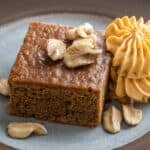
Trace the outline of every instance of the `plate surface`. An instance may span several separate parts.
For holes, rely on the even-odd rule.
[[[7,126],[8,122],[15,121],[33,121],[42,122],[31,118],[26,118],[16,117],[8,115],[6,107],[8,100],[9,99],[0,95],[0,123],[1,121],[0,130],[0,141],[4,143],[12,146],[19,149],[24,150],[28,150],[32,149],[41,150],[41,149],[46,150],[50,148],[52,150],[84,150],[89,150],[112,149],[117,147],[128,143],[134,140],[143,135],[150,130],[150,121],[149,116],[150,112],[149,105],[140,105],[141,109],[143,109],[143,114],[144,118],[141,124],[133,128],[130,128],[124,125],[123,124],[122,130],[120,133],[113,135],[107,133],[102,129],[102,125],[95,128],[90,128],[75,126],[56,123],[50,122],[44,122],[48,130],[49,134],[46,136],[33,136],[27,139],[23,140],[16,140],[9,138],[6,134],[5,130]],[[26,32],[30,21],[42,21],[52,23],[57,23],[73,25],[77,25],[85,22],[89,22],[95,26],[93,27],[100,29],[104,29],[107,24],[111,21],[111,18],[101,16],[84,14],[54,13],[56,14],[51,14],[36,16],[24,19],[4,25],[0,25],[0,57],[1,55],[0,64],[0,75],[6,77],[8,76],[11,67],[14,61],[19,49],[21,45]]]

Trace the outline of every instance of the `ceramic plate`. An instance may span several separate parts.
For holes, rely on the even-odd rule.
[[[7,103],[10,99],[7,97],[0,96],[0,141],[15,148],[23,150],[31,150],[29,149],[41,150],[41,149],[45,150],[49,149],[54,150],[98,150],[107,150],[115,148],[123,145],[133,141],[143,135],[150,130],[150,123],[149,116],[150,112],[149,105],[144,105],[136,106],[143,110],[143,120],[140,125],[133,128],[123,125],[120,133],[112,135],[105,132],[102,128],[102,125],[95,128],[90,128],[56,123],[52,122],[43,122],[45,124],[49,134],[45,136],[31,136],[30,138],[23,140],[15,140],[8,137],[5,132],[8,122],[15,121],[31,121],[42,122],[42,121],[31,118],[25,118],[10,116],[7,112]],[[77,12],[73,11],[72,12],[68,11],[59,13],[58,8],[57,13],[53,12],[43,11],[34,11],[37,13],[31,13],[30,17],[26,17],[29,15],[24,15],[24,17],[17,13],[16,9],[16,15],[13,17],[6,16],[2,21],[1,19],[0,32],[0,76],[8,77],[9,72],[18,52],[21,45],[26,32],[27,32],[29,22],[34,21],[42,21],[52,23],[57,23],[69,25],[78,25],[85,22],[89,22],[97,29],[105,29],[106,25],[112,20],[112,17],[115,16],[117,11],[114,11],[113,16],[110,14],[109,15],[100,13],[96,13],[85,10],[85,12],[80,13],[79,9]],[[75,6],[72,7],[76,10]],[[19,17],[21,19],[15,19]]]

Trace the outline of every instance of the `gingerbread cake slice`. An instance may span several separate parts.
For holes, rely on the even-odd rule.
[[[30,23],[30,25],[22,46],[18,54],[15,62],[10,73],[9,79],[10,91],[10,98],[9,109],[11,114],[18,116],[31,117],[35,117],[39,119],[79,125],[90,126],[95,126],[99,124],[101,120],[103,105],[104,101],[104,97],[106,90],[109,72],[110,56],[105,50],[103,33],[100,31],[96,31],[96,34],[100,42],[96,45],[102,50],[95,63],[88,65],[72,69],[66,67],[63,61],[53,61],[49,58],[47,53],[45,49],[46,47],[47,40],[51,38],[55,39],[59,39],[63,41],[67,44],[69,44],[66,38],[66,31],[73,27],[68,26],[36,22]]]

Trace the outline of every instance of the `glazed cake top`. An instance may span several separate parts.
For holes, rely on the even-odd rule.
[[[49,38],[53,38],[60,39],[67,42],[65,34],[68,29],[73,27],[60,25],[43,23],[39,22],[32,22],[30,25],[22,46],[19,52],[15,62],[12,68],[9,78],[9,84],[21,84],[47,86],[71,88],[82,89],[90,89],[94,90],[99,91],[107,78],[108,73],[108,69],[110,61],[110,55],[105,52],[103,32],[101,31],[96,31],[99,40],[98,45],[100,48],[102,53],[101,53],[96,62],[96,63],[74,69],[70,69],[65,66],[62,61],[58,61],[54,62],[48,56],[46,50],[46,43]]]

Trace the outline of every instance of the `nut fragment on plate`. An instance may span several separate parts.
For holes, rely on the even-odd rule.
[[[85,23],[77,27],[75,27],[71,29],[66,32],[66,36],[68,40],[74,40],[80,38],[86,38],[90,36],[92,33],[93,35],[94,30],[92,25],[88,23]]]
[[[121,111],[114,106],[110,106],[108,110],[104,111],[103,120],[103,125],[105,130],[111,133],[116,133],[120,131],[120,127],[122,120],[122,116]]]
[[[95,49],[91,38],[87,39],[79,39],[74,41],[72,45],[68,47],[64,55],[64,60],[63,60],[65,65],[70,68],[73,68],[85,65],[91,64],[95,62],[97,57],[99,56],[100,52],[100,50],[99,49]]]
[[[5,79],[0,77],[0,94],[7,96],[9,96],[9,90],[8,79]]]
[[[135,108],[131,105],[123,105],[125,104],[122,105],[123,115],[124,121],[129,125],[134,125],[132,126],[139,124],[141,122],[142,118],[142,110]]]
[[[38,135],[46,135],[48,133],[45,127],[43,127],[45,126],[39,123],[27,122],[12,122],[8,124],[8,135],[13,138],[19,138],[21,139],[29,137],[32,133],[34,133]]]
[[[67,44],[63,43],[63,41],[56,39],[49,39],[47,42],[47,52],[49,57],[54,61],[62,59],[65,51],[66,51],[66,45]]]

